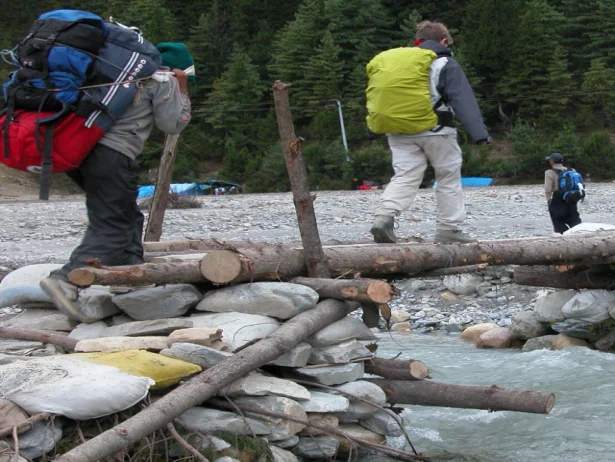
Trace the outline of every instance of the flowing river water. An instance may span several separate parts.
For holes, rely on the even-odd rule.
[[[556,393],[555,406],[550,415],[538,415],[521,413],[414,406],[410,406],[402,413],[409,436],[418,451],[433,454],[448,453],[447,457],[438,460],[485,462],[531,461],[552,462],[615,461],[615,355],[578,347],[568,348],[562,351],[539,350],[531,352],[522,352],[518,350],[490,350],[480,349],[451,335],[397,334],[379,334],[378,356],[392,357],[401,352],[400,359],[420,359],[428,365],[435,381],[464,385],[497,386]]]

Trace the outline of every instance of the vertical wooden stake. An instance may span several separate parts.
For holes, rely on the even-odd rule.
[[[273,84],[273,93],[277,120],[283,152],[293,194],[293,199],[296,211],[308,274],[311,277],[329,278],[331,276],[327,258],[323,251],[314,210],[313,202],[316,197],[311,195],[309,190],[306,166],[300,150],[300,139],[296,137],[290,107],[287,89],[291,86],[278,80]]]
[[[174,163],[176,157],[179,134],[166,135],[158,173],[158,178],[156,183],[152,202],[147,223],[145,234],[145,241],[159,241],[162,233],[162,228],[169,195],[169,191]]]

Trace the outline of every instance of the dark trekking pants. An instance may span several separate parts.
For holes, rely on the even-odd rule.
[[[137,205],[138,183],[138,169],[136,163],[128,157],[108,147],[97,144],[79,167],[67,174],[85,193],[88,218],[89,223],[81,244],[71,253],[70,262],[52,275],[64,278],[73,269],[85,266],[96,260],[101,265],[109,266],[130,265],[143,263],[142,236],[144,217]]]
[[[557,197],[554,197],[549,205],[549,211],[555,232],[562,234],[567,230],[581,223],[582,222],[577,208],[577,203],[568,203],[561,198]]]

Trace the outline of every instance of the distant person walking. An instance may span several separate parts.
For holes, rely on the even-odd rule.
[[[573,169],[567,168],[563,165],[564,158],[561,153],[555,152],[545,158],[551,167],[545,171],[545,183],[544,181],[545,194],[548,205],[548,209],[555,233],[563,234],[566,231],[582,222],[578,210],[577,203],[585,197],[585,192],[583,180],[580,174]]]

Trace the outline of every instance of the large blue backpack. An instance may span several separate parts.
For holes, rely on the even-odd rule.
[[[571,169],[555,170],[558,174],[558,193],[563,200],[568,203],[575,203],[585,198],[585,189],[583,179],[581,174]]]
[[[114,23],[105,23],[99,16],[81,10],[56,10],[41,15],[35,22],[27,35],[9,54],[12,62],[17,68],[3,86],[4,106],[0,112],[0,133],[4,141],[0,145],[0,161],[13,168],[41,173],[41,199],[48,198],[51,172],[67,171],[77,167],[95,144],[132,103],[138,90],[137,81],[150,77],[160,67],[161,57],[157,49],[134,30]],[[33,165],[32,159],[39,159],[38,166]]]

